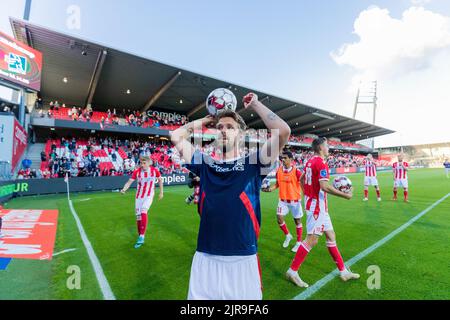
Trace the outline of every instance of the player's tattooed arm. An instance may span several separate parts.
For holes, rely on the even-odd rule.
[[[278,115],[277,116],[274,112],[270,112],[267,116],[268,119],[272,121],[279,119],[280,119]]]
[[[291,131],[289,125],[265,105],[259,101],[255,94],[250,93],[244,97],[244,104],[245,108],[252,108],[260,117],[264,123],[267,129],[269,129],[271,133],[271,138],[265,142],[260,151],[260,158],[262,163],[266,164],[273,163],[277,159],[280,152],[288,141]]]

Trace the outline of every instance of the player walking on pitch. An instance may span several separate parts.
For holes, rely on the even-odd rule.
[[[450,167],[450,163],[447,158],[446,160],[445,158],[444,166],[446,174],[446,177],[449,178]]]
[[[124,195],[136,179],[137,181],[137,187],[135,201],[135,210],[137,223],[138,237],[137,241],[134,247],[139,248],[144,244],[146,231],[148,222],[148,211],[152,203],[155,191],[155,186],[158,181],[160,190],[159,197],[160,201],[163,197],[163,182],[159,170],[152,166],[150,158],[147,156],[140,156],[140,167],[133,172],[131,177],[120,192]]]
[[[285,217],[291,210],[296,226],[296,230],[297,240],[296,244],[292,249],[293,252],[297,252],[302,240],[302,234],[303,228],[301,220],[303,213],[301,203],[301,179],[302,172],[292,164],[293,156],[290,151],[284,151],[280,157],[282,164],[278,169],[276,175],[276,184],[262,191],[271,192],[279,188],[279,201],[277,211],[277,221],[286,238],[283,244],[283,248],[287,248],[293,237],[289,231],[285,221]]]
[[[377,196],[377,201],[381,201],[380,191],[377,178],[377,170],[375,162],[374,163],[372,154],[368,154],[366,158],[363,163],[365,167],[364,189],[364,197],[363,201],[368,201],[368,190],[370,185],[374,186]]]
[[[203,299],[239,300],[243,299],[257,300],[262,299],[262,287],[259,260],[257,256],[257,242],[259,235],[261,222],[260,191],[263,176],[267,174],[264,169],[269,167],[275,161],[290,135],[290,128],[285,122],[260,102],[255,94],[251,93],[244,97],[244,105],[246,109],[252,108],[261,118],[267,128],[271,130],[271,136],[258,151],[243,155],[240,150],[240,144],[244,139],[245,123],[240,115],[232,111],[224,111],[215,118],[209,116],[189,123],[171,133],[171,139],[187,164],[187,168],[200,177],[200,202],[198,208],[200,216],[200,225],[196,252],[192,261],[188,297],[191,300]],[[194,129],[214,123],[219,135],[215,142],[222,152],[220,159],[213,159],[210,155],[196,151],[189,138]]]
[[[298,273],[299,268],[312,248],[318,243],[320,237],[324,232],[327,240],[326,244],[329,252],[339,269],[341,280],[346,281],[353,279],[359,279],[359,274],[353,273],[345,267],[343,259],[336,245],[336,237],[328,211],[327,193],[350,200],[353,194],[339,191],[329,184],[329,168],[324,159],[328,156],[329,151],[326,138],[316,138],[312,144],[312,148],[315,154],[306,164],[301,179],[303,179],[305,208],[307,215],[307,237],[301,244],[289,269],[286,274],[287,279],[300,287],[308,287],[308,284],[301,279]]]
[[[409,166],[408,162],[403,161],[403,156],[401,153],[398,157],[398,162],[396,162],[392,165],[393,169],[394,184],[393,193],[393,200],[396,201],[397,199],[397,194],[398,188],[402,187],[404,191],[404,200],[405,202],[409,202],[408,197],[408,180],[407,173]]]

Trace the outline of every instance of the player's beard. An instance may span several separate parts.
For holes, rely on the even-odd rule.
[[[228,153],[235,151],[239,153],[239,137],[237,137],[230,139],[230,137],[223,139],[221,136],[220,139],[216,140],[215,145],[215,146],[222,154],[224,156]]]

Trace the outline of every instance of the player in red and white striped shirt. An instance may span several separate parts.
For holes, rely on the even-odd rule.
[[[404,201],[409,203],[408,198],[408,181],[407,172],[409,168],[409,164],[407,162],[403,161],[403,156],[401,153],[398,157],[398,162],[393,163],[392,168],[393,166],[394,187],[393,191],[394,195],[393,200],[397,200],[397,189],[401,187],[403,188],[404,192]]]
[[[299,247],[290,267],[286,273],[287,279],[300,287],[308,287],[308,284],[303,281],[299,276],[298,271],[312,248],[317,245],[320,237],[325,234],[327,247],[330,254],[337,266],[342,280],[346,281],[354,279],[359,279],[360,275],[352,272],[345,266],[344,261],[338,249],[336,242],[336,236],[328,210],[327,194],[340,197],[349,200],[352,198],[352,193],[345,193],[334,188],[329,182],[329,169],[325,160],[329,153],[329,149],[326,138],[317,138],[312,143],[312,148],[315,154],[306,164],[301,179],[304,192],[305,209],[307,214],[306,224],[307,230],[307,235],[305,239]]]
[[[377,171],[375,161],[374,163],[372,154],[368,154],[366,158],[363,163],[365,168],[364,189],[364,197],[363,201],[368,201],[368,190],[370,185],[373,185],[375,188],[377,196],[377,200],[381,202],[380,192],[377,177]]]
[[[139,236],[134,248],[139,248],[144,244],[148,218],[148,211],[152,203],[155,191],[155,186],[158,181],[160,190],[159,199],[160,201],[163,197],[163,182],[159,170],[152,166],[150,158],[147,156],[140,156],[140,167],[134,171],[131,177],[127,182],[121,192],[123,195],[127,191],[133,182],[137,179],[136,201],[135,206],[138,232]]]

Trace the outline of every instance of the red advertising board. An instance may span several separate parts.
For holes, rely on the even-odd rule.
[[[10,210],[1,210],[0,215],[3,219],[2,228],[2,232],[3,236],[0,240],[0,258],[16,258],[25,259],[48,260],[52,259],[57,227],[58,210],[38,210],[16,209]]]
[[[24,44],[1,32],[0,33],[0,78],[10,81],[24,87],[26,87],[36,91],[40,91],[41,84],[42,62],[42,53]]]
[[[26,149],[27,145],[27,134],[24,128],[20,125],[18,121],[14,117],[13,138],[12,161],[11,159],[12,168],[15,169],[19,161]]]

